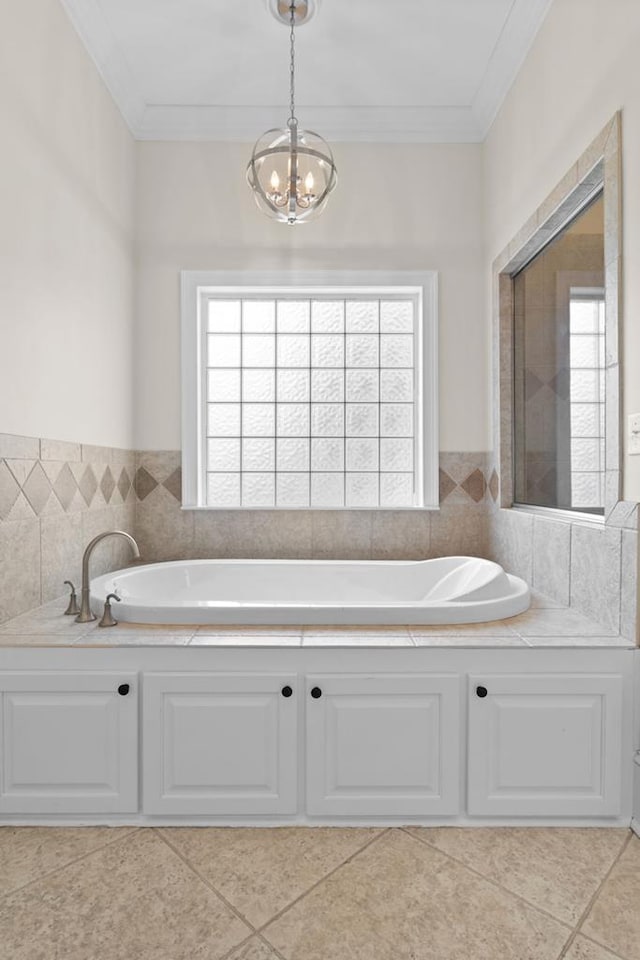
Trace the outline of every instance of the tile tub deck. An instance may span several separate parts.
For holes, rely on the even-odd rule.
[[[316,624],[307,626],[203,625],[199,626],[120,624],[112,628],[99,628],[96,622],[78,625],[72,617],[65,617],[66,597],[52,601],[0,625],[0,647],[94,647],[151,646],[204,647],[208,646],[339,647],[472,647],[523,648],[530,647],[577,648],[610,647],[626,649],[635,647],[633,642],[568,607],[563,607],[537,593],[529,610],[513,618],[481,624],[369,626],[320,626]]]

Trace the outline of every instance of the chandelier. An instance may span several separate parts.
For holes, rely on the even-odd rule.
[[[306,222],[316,216],[324,209],[329,195],[336,185],[337,173],[332,153],[327,143],[315,132],[299,129],[295,112],[295,32],[296,18],[308,20],[310,3],[299,0],[288,0],[286,5],[280,0],[275,7],[275,15],[290,26],[290,115],[285,128],[268,130],[256,142],[247,169],[247,178],[259,209],[272,219],[291,224]],[[286,20],[282,15],[284,9],[288,15]]]

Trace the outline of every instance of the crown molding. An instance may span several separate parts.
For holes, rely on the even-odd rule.
[[[324,138],[333,142],[381,142],[400,143],[479,142],[481,133],[471,107],[408,107],[394,108],[372,107],[307,107],[300,105],[296,111],[301,128],[321,131]],[[147,107],[135,131],[138,140],[171,140],[253,142],[265,130],[284,127],[287,119],[286,107],[228,107],[155,105]]]
[[[473,113],[481,133],[481,139],[485,138],[521,67],[554,0],[515,0],[494,49],[486,70],[471,107]]]
[[[307,107],[300,105],[298,111],[302,127],[321,130],[323,137],[334,142],[449,143],[477,143],[483,141],[526,56],[553,0],[514,0],[511,9],[472,104],[464,106],[385,107],[341,106]],[[65,10],[134,137],[140,140],[212,141],[253,142],[262,130],[283,126],[286,120],[286,103],[274,107],[147,104],[137,89],[134,76],[102,12],[99,0],[60,0]]]

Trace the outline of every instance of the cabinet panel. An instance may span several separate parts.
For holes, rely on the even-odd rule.
[[[459,681],[456,676],[406,675],[350,676],[316,675],[307,677],[307,812],[319,815],[411,815],[456,813],[459,806],[459,745],[458,741]]]
[[[146,813],[255,814],[296,813],[297,715],[294,675],[180,674],[150,674],[145,677],[144,700],[144,809]],[[282,689],[290,686],[293,695],[283,696]]]
[[[27,673],[5,673],[0,675],[0,696],[2,703],[0,722],[0,813],[54,813],[133,812],[137,810],[137,733],[136,674],[31,672]],[[125,696],[117,692],[124,682],[129,685]]]
[[[620,812],[621,792],[620,736],[622,700],[622,677],[615,675],[488,675],[470,677],[469,742],[469,783],[468,806],[469,814],[541,816],[615,815]]]

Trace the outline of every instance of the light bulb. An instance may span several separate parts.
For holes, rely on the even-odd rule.
[[[311,194],[313,190],[314,186],[314,178],[312,172],[308,172],[306,176],[304,181],[306,192],[307,194]]]
[[[280,183],[280,179],[276,170],[273,170],[270,179],[270,184],[272,191],[277,192],[279,189]]]

